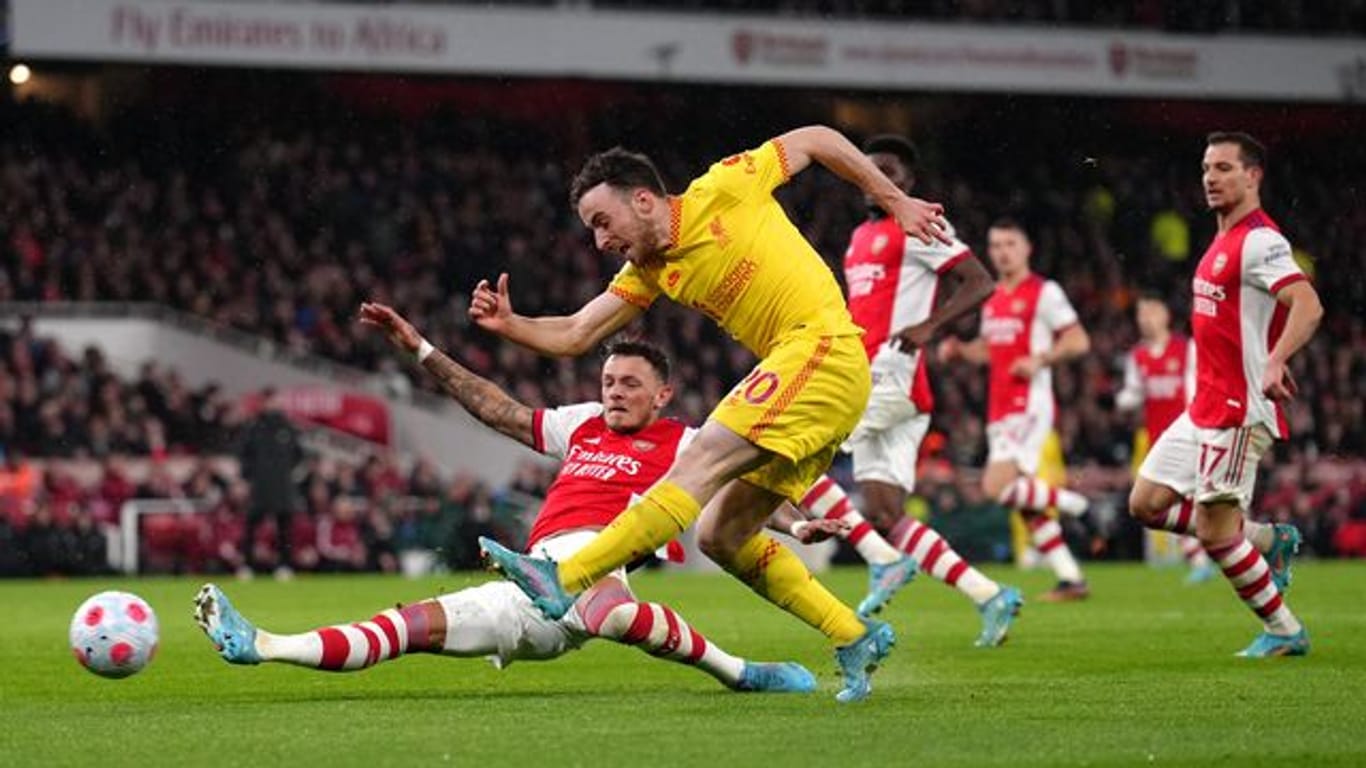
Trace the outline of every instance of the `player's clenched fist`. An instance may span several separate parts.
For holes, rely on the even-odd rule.
[[[377,328],[384,332],[389,342],[397,348],[410,353],[415,353],[421,342],[421,336],[410,323],[390,307],[379,303],[364,302],[361,306],[359,317],[361,324]]]
[[[496,288],[491,287],[487,280],[481,280],[472,293],[469,311],[470,317],[482,328],[497,333],[506,325],[507,321],[513,314],[508,289],[509,277],[507,273],[501,273],[498,278]]]

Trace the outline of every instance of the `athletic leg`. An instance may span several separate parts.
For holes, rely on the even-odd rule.
[[[701,669],[729,688],[744,691],[779,691],[808,692],[815,689],[815,678],[804,668],[794,663],[774,664],[751,663],[727,653],[689,625],[677,612],[662,604],[639,601],[621,580],[608,576],[580,596],[575,608],[576,613],[589,635],[637,647],[649,654]]]

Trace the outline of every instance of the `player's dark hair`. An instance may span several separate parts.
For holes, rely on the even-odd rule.
[[[1009,216],[1003,216],[994,220],[988,229],[1017,231],[1028,240],[1029,236],[1028,232],[1022,223],[1018,220]]]
[[[572,206],[577,207],[581,199],[588,191],[602,183],[619,190],[644,188],[660,196],[666,195],[665,186],[655,165],[647,155],[630,151],[618,146],[591,156],[573,179],[570,188],[570,201]]]
[[[1265,169],[1267,161],[1267,151],[1264,145],[1248,133],[1239,131],[1217,131],[1208,134],[1206,138],[1207,145],[1225,144],[1229,143],[1238,145],[1240,152],[1240,159],[1245,167],[1254,167]]]
[[[638,357],[647,361],[659,376],[661,380],[666,382],[669,380],[671,364],[667,354],[658,346],[649,342],[641,340],[618,340],[610,343],[604,347],[603,354],[604,359],[613,356],[621,356]]]
[[[914,173],[917,168],[919,160],[919,151],[913,142],[903,136],[891,134],[883,134],[868,138],[862,145],[862,151],[866,154],[884,153],[896,156],[910,172]]]

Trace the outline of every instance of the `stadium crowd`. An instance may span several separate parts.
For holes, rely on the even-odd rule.
[[[565,142],[530,125],[436,115],[410,121],[313,111],[310,120],[181,121],[132,112],[99,130],[49,106],[4,105],[10,132],[0,143],[0,300],[158,302],[318,355],[369,370],[393,369],[388,348],[353,322],[362,298],[391,303],[438,343],[533,406],[596,399],[596,360],[545,361],[471,329],[465,319],[468,290],[479,279],[509,271],[515,307],[530,314],[570,309],[600,290],[616,267],[596,252],[566,204]],[[1130,463],[1134,419],[1112,408],[1123,354],[1134,342],[1131,305],[1139,288],[1163,290],[1183,316],[1188,275],[1211,226],[1198,204],[1194,155],[1165,163],[1173,148],[1125,144],[1093,157],[1053,150],[1067,140],[1043,125],[987,152],[961,131],[924,139],[932,165],[922,173],[922,193],[943,200],[962,237],[979,251],[991,219],[1007,211],[1027,221],[1037,247],[1036,267],[1061,281],[1093,336],[1093,353],[1057,375],[1061,438],[1068,465],[1119,468]],[[21,335],[6,337],[0,380],[0,442],[11,455],[108,457],[230,450],[235,416],[213,386],[191,392],[173,372],[149,362],[136,382],[118,382],[95,349],[68,360],[53,345]],[[343,520],[350,554],[299,549],[300,565],[392,567],[393,544],[416,530],[462,528],[490,493],[469,479],[439,480],[417,470],[404,479],[379,460],[383,470],[346,468],[305,482],[301,540],[317,540],[325,519]],[[1291,411],[1295,437],[1279,449],[1283,465],[1314,468],[1325,457],[1360,457],[1366,447],[1366,332],[1361,315],[1363,281],[1320,281],[1329,314],[1315,341],[1294,362],[1301,395]],[[1318,263],[1361,267],[1366,247],[1366,208],[1342,207],[1336,191],[1362,169],[1306,155],[1271,166],[1271,204],[1312,275]],[[753,362],[698,314],[660,306],[632,331],[664,343],[677,359],[678,416],[698,421]],[[1261,512],[1301,520],[1322,552],[1332,552],[1331,537],[1366,504],[1364,479],[1325,489],[1319,472],[1280,475]],[[984,375],[962,367],[936,367],[938,451],[950,466],[976,466],[983,458]],[[676,184],[702,168],[703,163],[758,137],[737,128],[734,140],[674,126],[666,102],[655,125],[588,125],[590,149],[601,136],[633,135]],[[833,265],[863,210],[841,181],[812,172],[785,188],[780,197]],[[234,479],[214,476],[224,511],[209,518],[227,526],[236,509]],[[63,518],[46,487],[30,519]],[[398,515],[381,502],[388,496],[425,500]],[[229,553],[202,551],[191,564],[230,564]],[[926,495],[951,505],[960,493],[945,491]]]

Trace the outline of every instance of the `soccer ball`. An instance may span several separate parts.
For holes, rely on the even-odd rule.
[[[90,597],[76,611],[71,621],[69,637],[73,653],[80,664],[95,674],[109,678],[122,678],[137,673],[151,661],[157,651],[159,632],[156,615],[146,601],[131,593],[107,590]]]

